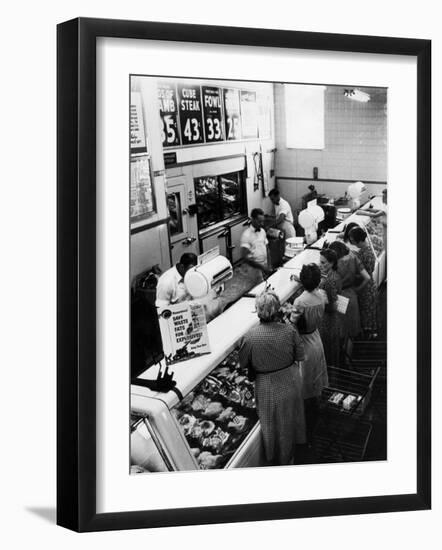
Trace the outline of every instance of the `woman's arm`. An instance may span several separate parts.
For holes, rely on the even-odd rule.
[[[337,287],[334,280],[333,281],[328,278],[326,278],[323,283],[322,287],[326,294],[328,302],[325,305],[325,310],[328,314],[337,310],[337,298],[338,294]]]
[[[368,273],[365,269],[366,268],[361,267],[359,272],[360,276],[361,274],[362,280],[361,284],[355,287],[355,291],[358,293],[366,286],[371,279],[370,275]]]
[[[298,362],[304,361],[305,357],[305,353],[304,346],[302,339],[299,334],[295,327],[294,329],[293,327],[293,332],[294,332],[293,336],[294,354],[294,360]]]

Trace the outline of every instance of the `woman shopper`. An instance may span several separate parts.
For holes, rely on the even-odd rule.
[[[320,329],[320,333],[324,349],[327,365],[332,366],[339,367],[340,363],[341,335],[341,323],[340,314],[337,310],[337,300],[342,288],[342,282],[337,270],[337,253],[330,249],[325,249],[320,252],[320,259],[321,281],[319,287],[326,293],[327,299],[325,306],[325,311]]]
[[[240,365],[248,369],[251,378],[255,378],[255,396],[257,411],[260,422],[266,458],[269,465],[285,465],[293,463],[296,444],[305,444],[305,423],[302,393],[302,383],[299,362],[304,359],[304,350],[301,338],[293,326],[280,322],[280,301],[274,292],[264,292],[256,298],[256,310],[261,323],[249,330],[243,338],[239,353]]]
[[[361,290],[369,282],[370,277],[362,265],[357,255],[349,250],[348,246],[340,241],[335,241],[329,245],[329,249],[334,251],[337,255],[337,272],[341,278],[342,286],[341,294],[349,300],[346,313],[341,324],[341,336],[344,338],[349,337],[353,339],[357,337],[361,331],[360,313],[358,296],[357,292]]]
[[[352,244],[358,248],[358,258],[365,270],[369,276],[369,282],[358,289],[358,295],[362,329],[367,338],[373,338],[377,337],[377,318],[376,295],[376,288],[372,276],[375,266],[376,259],[373,251],[367,239],[367,234],[362,228],[358,227],[352,229],[349,234],[349,239]]]
[[[319,398],[324,387],[328,385],[327,367],[324,352],[323,344],[320,336],[319,329],[323,320],[325,303],[321,293],[318,288],[321,280],[321,274],[318,265],[314,264],[303,265],[300,275],[300,281],[304,288],[304,292],[293,302],[293,309],[290,320],[297,325],[304,347],[305,358],[302,366],[303,394],[305,406],[306,419],[307,441],[311,439],[318,418],[319,408]]]

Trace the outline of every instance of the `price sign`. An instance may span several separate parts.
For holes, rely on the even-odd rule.
[[[180,139],[177,120],[178,116],[177,102],[177,98],[175,85],[167,82],[158,82],[158,96],[160,112],[160,116],[162,121],[162,143],[163,147],[171,147],[180,145]]]
[[[234,140],[241,139],[241,123],[240,108],[239,91],[234,89],[224,89],[223,93],[224,97],[225,120],[226,134],[226,140]]]
[[[258,137],[258,111],[257,107],[256,94],[255,92],[241,91],[241,117],[243,138],[254,138]]]
[[[201,92],[200,87],[195,85],[178,84],[178,95],[182,144],[185,145],[204,143],[203,119],[201,100]]]
[[[130,113],[130,141],[131,153],[147,153],[147,148],[144,127],[142,107],[141,97],[138,92],[131,92]]]
[[[202,86],[202,90],[204,122],[206,142],[211,142],[224,141],[224,131],[222,123],[221,104],[221,92],[219,88],[209,87]]]

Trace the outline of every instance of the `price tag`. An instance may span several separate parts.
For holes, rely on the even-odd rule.
[[[221,111],[221,90],[218,88],[202,86],[202,90],[204,122],[206,142],[210,143],[211,142],[224,141],[225,137]]]
[[[158,82],[158,96],[160,113],[160,117],[162,121],[162,143],[163,147],[171,147],[180,145],[180,139],[177,120],[178,114],[176,89],[175,85],[167,82]]]
[[[200,87],[196,85],[178,84],[178,95],[182,144],[185,145],[204,143],[204,135],[202,115],[201,92]]]
[[[236,140],[241,139],[242,135],[241,130],[240,101],[239,96],[239,91],[234,89],[223,89],[224,103],[225,120],[226,134],[226,140]]]

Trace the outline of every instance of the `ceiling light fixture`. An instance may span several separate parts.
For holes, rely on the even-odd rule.
[[[344,96],[348,98],[356,101],[365,103],[369,101],[370,100],[370,96],[368,93],[361,91],[357,89],[345,89],[344,92]]]

